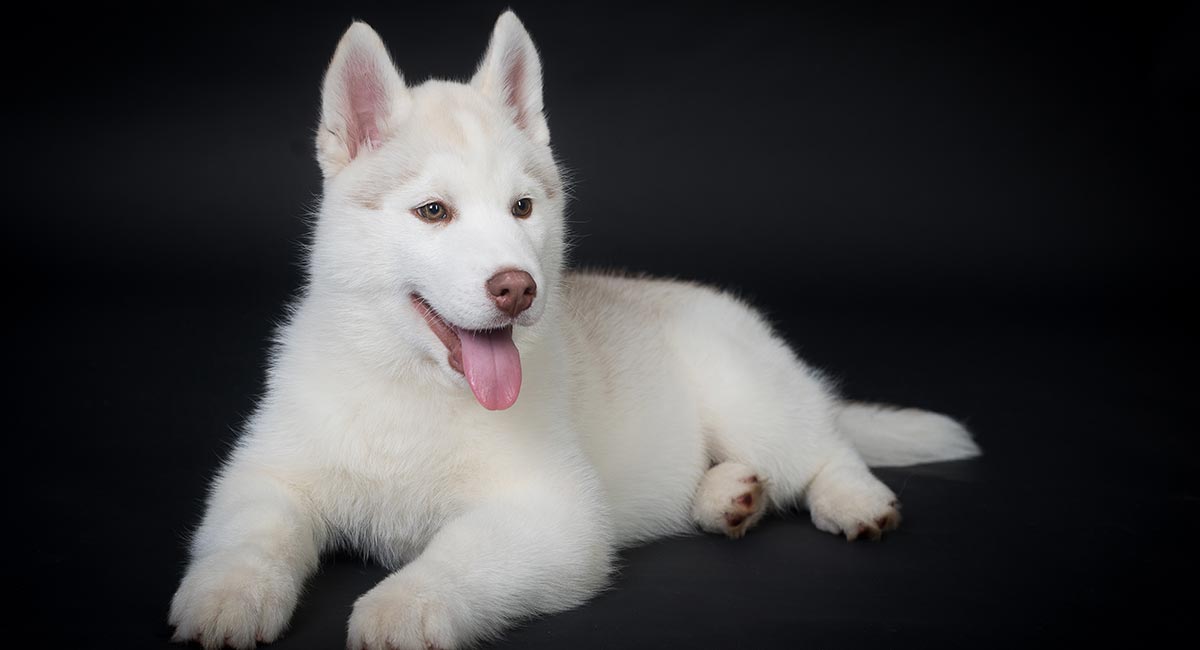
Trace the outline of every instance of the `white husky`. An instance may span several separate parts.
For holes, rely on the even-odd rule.
[[[866,468],[972,456],[979,453],[965,429],[944,416],[916,410],[893,410],[842,402],[749,307],[718,291],[692,284],[564,272],[564,184],[550,150],[538,54],[518,18],[506,12],[496,24],[487,53],[469,84],[434,81],[407,88],[374,30],[356,22],[341,40],[325,78],[317,151],[326,186],[312,246],[307,290],[278,335],[266,394],[212,488],[206,514],[192,541],[190,565],[170,607],[176,640],[245,648],[280,636],[323,549],[349,545],[398,570],[357,601],[347,629],[350,648],[453,648],[496,635],[515,620],[577,606],[606,585],[615,548],[699,528],[739,538],[769,510],[804,505],[818,528],[850,538],[876,538],[899,523],[897,497]]]

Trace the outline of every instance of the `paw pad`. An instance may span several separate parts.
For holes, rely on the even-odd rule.
[[[882,537],[884,532],[894,530],[900,525],[900,515],[893,507],[890,511],[876,517],[871,522],[861,522],[852,530],[846,530],[846,538],[850,541],[861,539],[867,539],[873,541],[879,541]]]
[[[750,468],[737,462],[725,462],[712,466],[702,479],[697,491],[693,507],[693,516],[704,530],[725,535],[731,538],[739,538],[763,516],[767,508],[766,480]]]
[[[725,524],[723,533],[732,538],[739,538],[763,515],[763,505],[762,501],[763,487],[756,474],[740,479],[739,483],[750,485],[749,489],[730,499],[730,505],[723,514]]]

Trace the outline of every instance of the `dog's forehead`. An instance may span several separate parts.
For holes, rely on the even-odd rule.
[[[471,155],[496,150],[493,143],[504,137],[506,131],[511,128],[508,117],[492,102],[471,86],[452,82],[430,81],[414,89],[412,118],[414,126],[418,126],[423,136],[432,140],[446,148],[461,152],[472,158],[481,157]]]
[[[351,199],[370,208],[378,208],[384,194],[421,175],[424,169],[456,169],[458,173],[472,169],[498,184],[512,180],[511,170],[522,170],[548,187],[548,193],[554,193],[553,182],[554,174],[543,170],[536,152],[529,148],[503,110],[473,87],[460,83],[432,80],[411,89],[412,108],[393,136],[366,164],[354,165],[343,181]],[[435,160],[440,163],[436,168],[428,166]]]

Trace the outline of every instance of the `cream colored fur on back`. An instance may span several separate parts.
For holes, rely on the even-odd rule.
[[[521,23],[509,12],[498,21],[486,54],[470,84],[435,81],[408,88],[373,30],[358,22],[345,34],[325,79],[317,151],[326,186],[312,247],[307,289],[278,334],[264,397],[216,479],[191,546],[191,562],[170,607],[177,640],[246,648],[281,635],[322,553],[336,547],[356,549],[396,571],[355,603],[346,638],[352,648],[454,648],[494,636],[519,619],[577,606],[610,582],[614,550],[636,542],[701,529],[739,537],[766,513],[801,505],[820,529],[851,538],[877,538],[900,523],[896,496],[869,472],[866,462],[889,464],[969,457],[979,452],[966,432],[950,418],[915,410],[890,410],[841,402],[752,309],[723,293],[689,283],[565,272],[564,186],[550,148],[542,101],[540,59]],[[450,322],[471,330],[513,325],[524,376],[519,399],[509,410],[486,411],[448,361],[446,349],[408,299],[418,294]],[[526,271],[538,284],[534,305],[514,320],[498,311],[483,287],[489,277],[505,268]],[[453,218],[439,224],[418,219],[413,210],[434,200],[452,208]],[[519,197],[533,200],[533,215],[515,219],[510,208]]]

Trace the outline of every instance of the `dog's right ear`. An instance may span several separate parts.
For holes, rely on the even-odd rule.
[[[355,22],[343,35],[324,78],[322,101],[322,116],[316,141],[318,162],[325,178],[330,179],[358,156],[383,144],[406,113],[410,102],[408,91],[377,33],[364,22]]]

